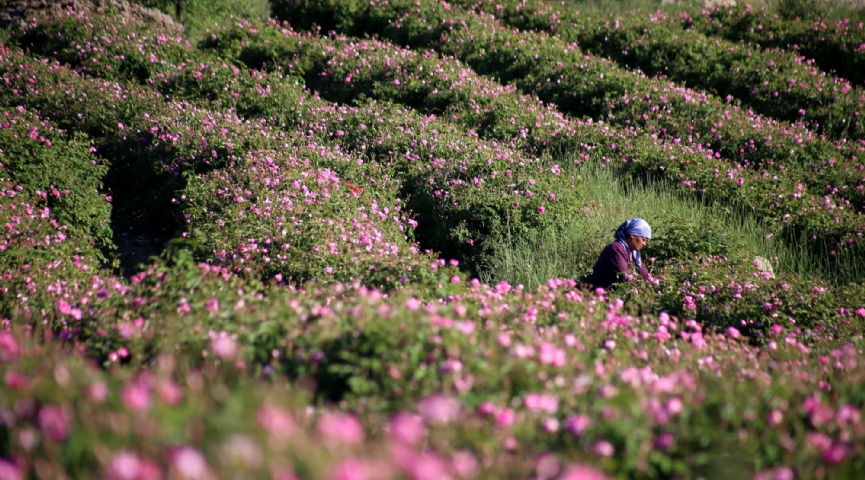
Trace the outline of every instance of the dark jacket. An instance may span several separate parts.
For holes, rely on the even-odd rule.
[[[593,267],[593,273],[585,280],[595,288],[608,288],[613,284],[621,281],[624,274],[631,273],[631,265],[633,258],[629,258],[628,249],[618,240],[611,243],[604,248]],[[643,263],[639,274],[648,279],[648,273]]]

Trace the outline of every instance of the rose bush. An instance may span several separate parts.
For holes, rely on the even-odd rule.
[[[859,249],[861,232],[854,219],[860,202],[841,197],[839,205],[823,197],[833,214],[821,218],[810,214],[797,223],[792,213],[778,203],[810,198],[801,192],[809,186],[815,194],[850,192],[861,197],[861,163],[854,152],[865,146],[851,145],[849,162],[840,162],[843,181],[858,183],[839,187],[806,181],[813,178],[814,161],[827,165],[823,168],[834,184],[836,158],[818,154],[805,153],[808,167],[791,167],[789,153],[803,150],[800,146],[783,150],[775,139],[789,134],[793,145],[806,145],[805,152],[814,152],[812,144],[802,141],[814,135],[803,130],[797,135],[777,123],[663,81],[649,80],[618,68],[615,63],[586,55],[576,46],[555,37],[511,30],[492,15],[467,13],[444,2],[403,2],[373,3],[354,10],[343,4],[333,4],[330,13],[325,13],[325,3],[319,3],[315,9],[306,9],[307,1],[282,2],[281,15],[303,26],[327,17],[336,19],[334,25],[341,31],[351,34],[362,30],[376,32],[398,43],[425,48],[431,47],[460,59],[480,73],[496,76],[559,106],[565,112],[623,122],[627,136],[641,138],[599,146],[619,151],[644,165],[628,165],[643,175],[649,169],[654,174],[665,172],[678,157],[679,165],[672,176],[687,190],[704,194],[713,192],[715,198],[761,212],[761,216],[775,219],[795,236],[822,237],[831,231],[823,246],[813,245],[818,256],[826,257],[839,244]],[[663,151],[680,151],[680,145],[693,147],[701,159],[685,159],[683,154],[668,153],[662,165],[647,152],[655,149],[664,139]],[[787,191],[766,195],[760,201],[744,192],[760,194],[780,188]],[[815,148],[824,151],[847,148],[819,142]],[[725,169],[736,189],[721,185]],[[775,123],[778,137],[765,135],[763,130]],[[849,223],[834,214],[851,215]],[[767,156],[754,163],[758,151]],[[847,225],[847,232],[838,234],[840,225]],[[814,205],[808,211],[827,208]],[[749,173],[753,180],[738,175]],[[636,86],[643,91],[631,93]],[[732,165],[725,158],[736,159]]]
[[[434,46],[442,53],[410,50],[381,41],[293,32],[286,24],[241,22],[212,30],[200,43],[167,37],[134,21],[71,17],[6,33],[0,61],[3,184],[0,209],[0,478],[208,479],[213,478],[661,478],[729,475],[737,478],[854,477],[863,469],[863,286],[846,279],[861,251],[861,221],[854,188],[857,146],[819,138],[801,125],[786,126],[691,90],[635,75],[549,35],[514,31],[496,18],[437,2],[321,2],[292,2],[292,22],[383,34],[403,44]],[[822,279],[790,268],[768,274],[722,214],[716,222],[690,223],[675,216],[657,224],[643,255],[655,281],[632,280],[607,291],[588,291],[575,279],[554,278],[537,287],[471,278],[495,252],[484,242],[498,235],[530,240],[594,209],[580,166],[588,163],[623,173],[764,217],[759,234],[807,236],[803,247],[829,255]],[[110,239],[109,213],[118,223],[147,223],[176,232],[161,256],[124,278],[103,261],[97,248]]]
[[[862,47],[865,42],[865,34],[862,23],[845,19],[834,22],[782,19],[776,14],[771,14],[763,9],[756,11],[747,5],[731,8],[706,10],[701,17],[682,19],[684,24],[700,30],[708,35],[718,35],[732,41],[752,44],[761,48],[783,49],[802,55],[825,71],[834,72],[841,77],[848,79],[852,84],[861,87],[865,81],[865,51]]]

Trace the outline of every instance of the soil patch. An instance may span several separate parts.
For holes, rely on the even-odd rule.
[[[178,35],[184,33],[184,27],[169,16],[155,9],[148,8],[125,0],[4,0],[0,6],[0,27],[5,27],[9,25],[20,26],[31,21],[58,16],[81,15],[91,17],[108,15],[113,13],[123,18],[133,18],[153,24]]]

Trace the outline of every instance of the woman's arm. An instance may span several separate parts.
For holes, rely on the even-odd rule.
[[[628,250],[618,242],[617,242],[612,245],[612,254],[610,258],[613,268],[615,279],[614,281],[621,281],[621,275],[627,274],[630,269],[629,265]]]

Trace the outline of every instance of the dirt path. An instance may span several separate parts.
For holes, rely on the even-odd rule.
[[[167,242],[171,239],[171,235],[166,232],[158,232],[153,230],[116,228],[114,241],[118,249],[114,254],[120,259],[120,272],[127,278],[141,271],[140,264],[150,264],[150,257],[160,255]]]

